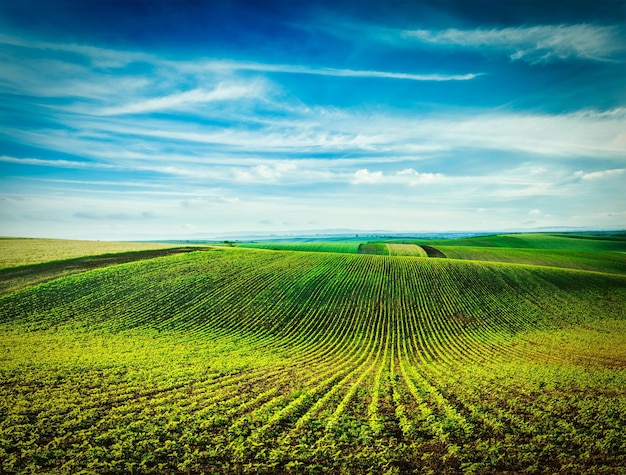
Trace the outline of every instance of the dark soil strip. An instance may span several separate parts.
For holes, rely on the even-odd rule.
[[[107,254],[30,265],[0,270],[0,296],[8,294],[29,286],[46,282],[61,277],[88,271],[94,269],[141,260],[149,259],[176,254],[200,251],[208,251],[214,249],[209,247],[186,247],[178,248]]]
[[[428,257],[437,258],[446,258],[446,255],[442,252],[436,248],[431,246],[425,245],[421,245],[425,252],[427,253]]]

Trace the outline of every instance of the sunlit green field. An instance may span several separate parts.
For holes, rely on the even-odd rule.
[[[612,273],[531,265],[406,256],[243,249],[226,247],[109,265],[8,292],[0,301],[0,473],[502,473],[621,473],[626,457],[626,275],[615,268]]]

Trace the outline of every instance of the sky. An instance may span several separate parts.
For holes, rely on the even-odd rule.
[[[562,227],[581,229],[625,229],[626,217],[626,2],[622,1],[268,1],[193,1],[7,0],[0,3],[0,235],[92,239],[156,239],[315,232],[332,230],[414,232],[535,230]]]

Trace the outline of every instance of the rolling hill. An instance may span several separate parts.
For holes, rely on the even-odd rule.
[[[625,463],[626,417],[626,275],[547,267],[403,256],[218,248],[209,251],[182,253],[93,269],[14,291],[0,299],[0,457],[4,473],[78,471],[152,473],[325,473],[329,471],[352,473],[617,473]]]

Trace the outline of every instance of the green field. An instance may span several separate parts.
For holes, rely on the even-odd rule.
[[[343,242],[332,241],[326,242],[322,241],[308,242],[279,242],[241,243],[237,247],[276,250],[301,251],[314,252],[324,252],[347,253],[358,253],[359,242],[353,242],[349,241]]]
[[[223,247],[114,264],[9,291],[0,300],[0,473],[459,473],[622,473],[626,456],[626,274],[588,271],[532,265],[333,252],[274,251]]]
[[[359,242],[357,238],[350,241],[272,241],[252,243],[237,243],[238,247],[288,251],[333,252],[399,256],[430,257],[537,265],[622,274],[626,272],[626,235],[623,233],[607,234],[596,235],[574,234],[524,234],[494,235],[452,239],[404,240],[399,238],[387,241]]]
[[[482,236],[469,238],[430,240],[423,242],[435,246],[463,246],[497,248],[518,248],[552,250],[563,250],[588,252],[599,251],[626,252],[626,234],[622,234],[594,236],[593,235],[571,234],[511,234]]]
[[[313,242],[275,242],[243,243],[237,244],[238,247],[245,248],[251,248],[286,251],[327,252],[358,254],[409,256],[427,257],[426,252],[419,246],[415,244],[372,242],[346,241],[344,242],[332,241],[328,242],[320,241]]]
[[[415,242],[426,247],[432,246],[443,254],[446,258],[494,262],[501,262],[558,267],[610,273],[626,274],[626,237],[623,233],[614,235],[602,235],[598,236],[570,234],[562,235],[537,234],[497,235],[469,238],[421,241]]]
[[[213,248],[206,246],[196,247],[179,247],[159,249],[119,252],[93,256],[80,257],[64,260],[60,260],[0,269],[0,295],[13,292],[29,286],[98,268],[106,267],[123,263],[148,259],[186,252],[193,252],[201,250],[209,250]]]
[[[619,252],[611,252],[601,251],[597,252],[581,251],[532,249],[488,247],[453,246],[438,246],[437,248],[445,254],[447,258],[456,259],[515,263],[570,268],[591,271],[626,274],[626,254]]]

